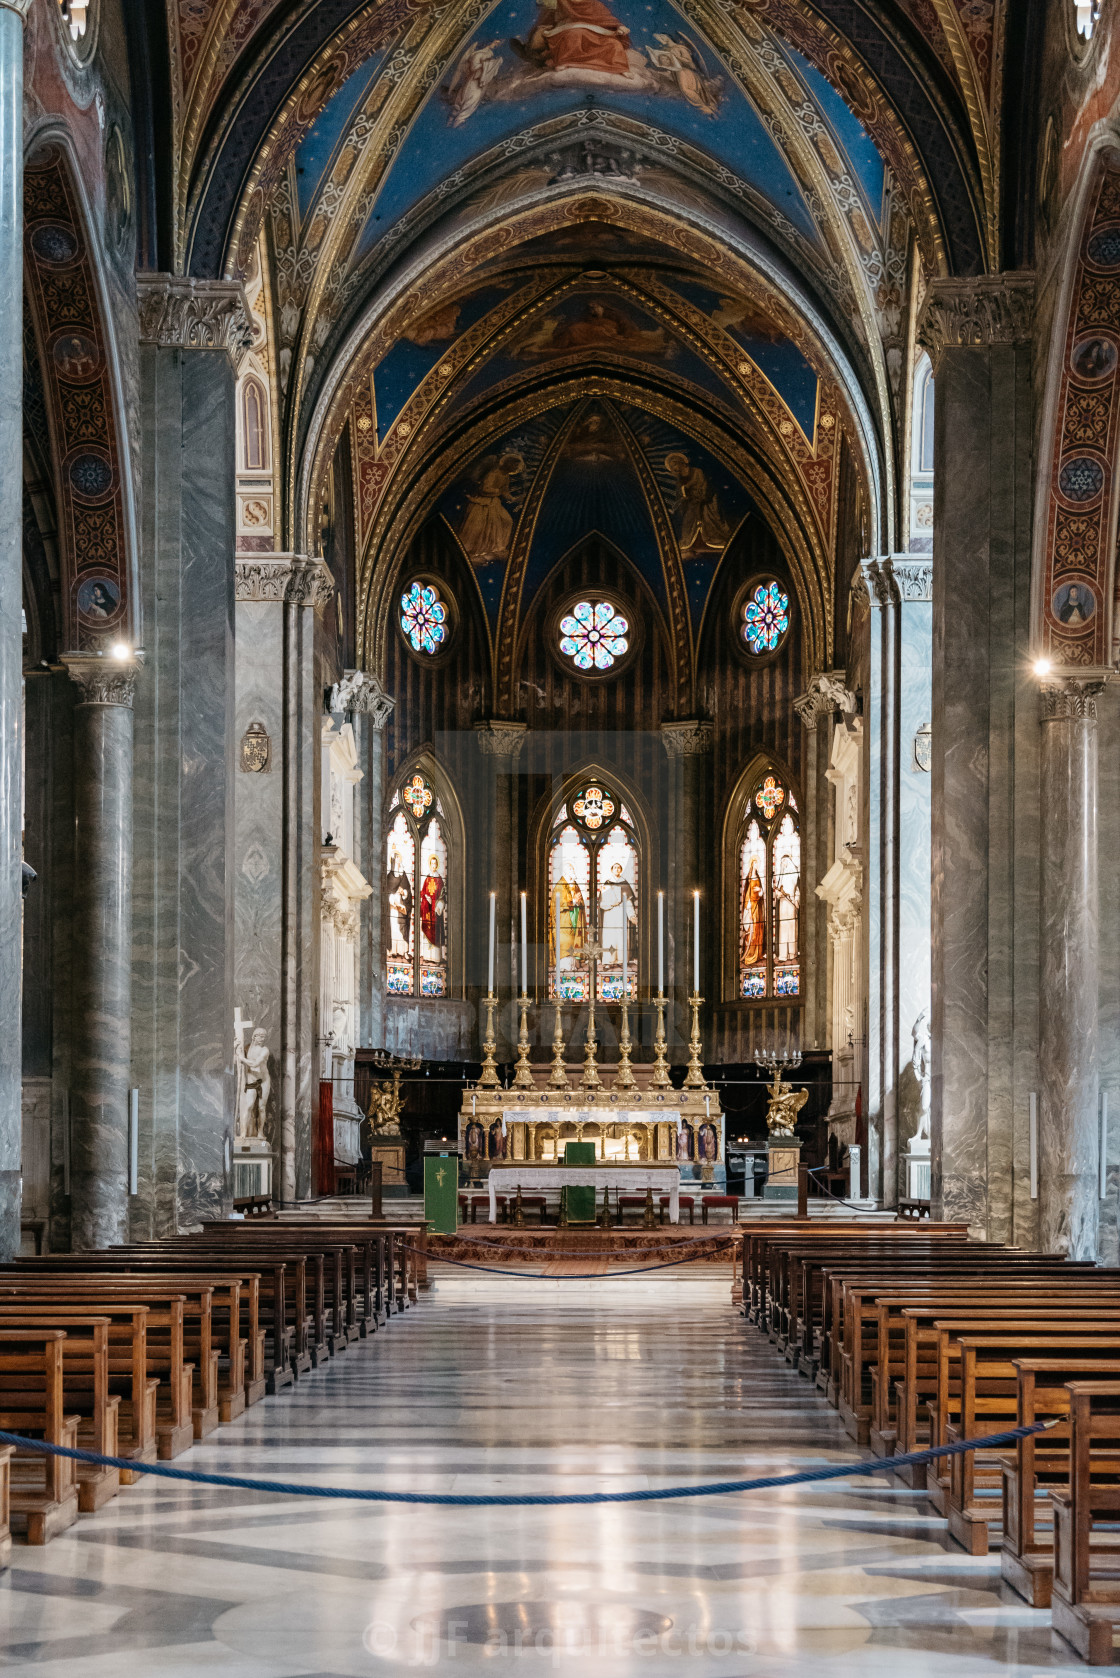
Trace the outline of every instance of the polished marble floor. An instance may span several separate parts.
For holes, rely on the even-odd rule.
[[[998,1559],[966,1559],[919,1496],[876,1477],[790,1491],[596,1508],[449,1509],[343,1504],[143,1482],[42,1550],[20,1546],[0,1584],[0,1674],[58,1678],[385,1678],[430,1667],[449,1674],[600,1678],[709,1678],[896,1677],[1023,1678],[1085,1671],[1049,1630],[1048,1615],[1030,1610],[1000,1582]],[[856,1460],[832,1410],[731,1309],[726,1277],[675,1272],[610,1281],[501,1279],[445,1270],[421,1307],[193,1450],[186,1465],[312,1483],[442,1491],[626,1489],[787,1472],[806,1464]]]

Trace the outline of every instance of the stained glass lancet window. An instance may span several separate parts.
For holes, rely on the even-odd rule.
[[[450,619],[448,608],[435,584],[414,580],[403,592],[400,599],[400,623],[403,634],[414,652],[433,655],[439,652],[447,642]]]
[[[624,656],[629,646],[629,624],[626,618],[610,600],[592,598],[579,601],[560,620],[560,652],[582,672],[605,672]]]
[[[426,776],[414,772],[395,791],[389,808],[393,818],[386,839],[385,882],[386,989],[390,995],[440,997],[448,995],[448,940],[450,861],[442,806]]]
[[[591,779],[557,810],[549,830],[548,880],[549,997],[582,1002],[590,997],[590,964],[587,950],[594,934],[602,951],[597,963],[597,999],[620,1002],[625,982],[629,999],[637,1000],[638,988],[640,873],[640,843],[626,806],[605,783]]]
[[[800,996],[801,858],[799,818],[796,800],[790,788],[777,773],[769,769],[755,781],[741,813],[736,850],[739,881],[738,900],[739,996],[746,1001],[770,997],[793,998]]]
[[[761,583],[750,592],[741,609],[740,633],[749,652],[758,657],[775,652],[784,640],[790,626],[790,600],[787,592],[774,578]]]

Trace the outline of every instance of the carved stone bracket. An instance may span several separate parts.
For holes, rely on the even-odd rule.
[[[856,696],[845,686],[845,672],[841,670],[820,672],[813,677],[805,693],[794,701],[794,708],[804,724],[810,731],[814,731],[820,718],[831,714],[838,710],[848,715],[854,715],[857,708]]]
[[[669,757],[675,759],[699,755],[708,751],[712,744],[714,730],[711,722],[698,720],[662,723],[660,732],[663,744]]]
[[[292,554],[273,554],[238,558],[235,565],[235,593],[237,601],[251,602],[288,603],[319,609],[327,604],[333,595],[334,585],[329,569],[323,559]]]
[[[492,719],[474,725],[480,749],[484,755],[497,758],[516,758],[524,745],[528,732],[527,725],[523,723]]]
[[[1030,341],[1034,322],[1035,276],[1028,272],[1011,272],[1000,275],[936,280],[929,288],[918,324],[918,341],[929,355],[935,374],[945,350],[957,348],[981,349],[996,345],[1011,345]]]
[[[136,661],[93,657],[82,654],[62,655],[61,662],[79,691],[78,705],[112,705],[131,708],[140,667]]]
[[[183,349],[226,350],[236,370],[252,342],[253,330],[241,282],[217,280],[203,280],[158,273],[138,274],[137,279],[140,337],[142,343]]]
[[[1076,678],[1054,678],[1047,681],[1040,689],[1041,722],[1074,720],[1097,721],[1096,699],[1111,676],[1111,671],[1103,669],[1079,673]]]
[[[395,699],[388,694],[377,677],[364,671],[347,670],[330,691],[328,705],[330,712],[351,712],[369,717],[372,727],[379,732],[384,728],[396,703]]]

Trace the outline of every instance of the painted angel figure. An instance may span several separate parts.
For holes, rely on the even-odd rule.
[[[693,107],[712,117],[717,116],[721,100],[720,78],[708,76],[692,43],[679,31],[675,38],[656,31],[654,37],[659,47],[645,49],[654,68],[673,78],[680,93]]]
[[[446,91],[446,96],[451,109],[451,126],[462,126],[474,113],[483,99],[489,86],[502,70],[502,61],[496,52],[501,40],[496,39],[488,44],[473,42],[462,55]]]

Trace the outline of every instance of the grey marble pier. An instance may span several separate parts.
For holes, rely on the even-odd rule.
[[[21,1076],[21,794],[23,710],[21,610],[22,606],[23,452],[22,422],[23,348],[21,332],[11,329],[0,335],[0,1260],[18,1251],[20,1226]],[[0,291],[9,323],[21,319],[23,243],[23,20],[31,0],[0,5],[0,220]]]
[[[72,980],[73,1013],[70,1094],[71,1238],[74,1251],[100,1249],[128,1238],[128,1095],[130,1075],[133,699],[137,668],[133,662],[75,655],[64,660],[79,693],[74,715],[75,871]]]
[[[1042,827],[1042,878],[1040,944],[1040,1034],[1039,1187],[1042,1247],[1081,1260],[1097,1258],[1099,1213],[1099,1082],[1098,995],[1100,979],[1100,934],[1098,892],[1098,727],[1096,695],[1103,681],[1079,680],[1048,683],[1042,690],[1041,800],[1046,817]]]

